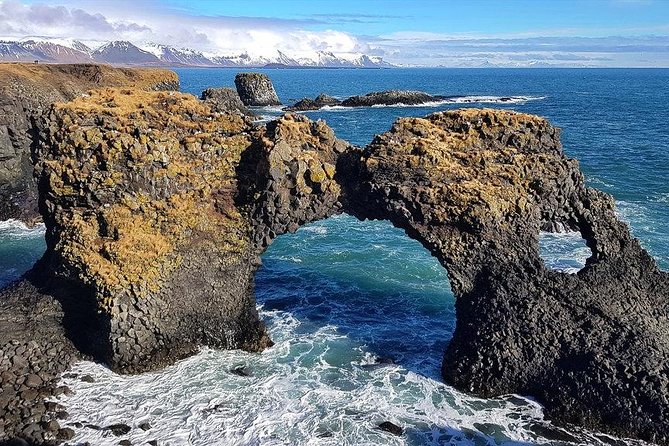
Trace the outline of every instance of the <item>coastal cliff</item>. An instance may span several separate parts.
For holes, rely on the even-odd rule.
[[[73,99],[91,89],[108,86],[126,86],[149,90],[179,90],[178,76],[173,71],[158,69],[131,69],[89,64],[53,65],[0,63],[0,221],[15,218],[29,223],[40,217],[37,210],[37,191],[32,178],[32,164],[30,158],[30,148],[33,138],[31,120],[55,102],[63,102]]]
[[[667,326],[669,279],[616,217],[611,196],[586,187],[577,163],[563,155],[558,130],[539,117],[507,111],[466,109],[400,120],[364,148],[351,147],[322,122],[291,114],[261,126],[238,114],[225,114],[190,95],[119,88],[98,90],[71,102],[53,105],[36,123],[37,134],[35,153],[40,209],[47,228],[47,253],[24,280],[0,293],[0,301],[11,302],[3,312],[28,317],[29,308],[39,303],[50,306],[51,340],[69,352],[74,347],[120,372],[131,373],[158,368],[193,353],[201,345],[259,351],[272,345],[254,307],[253,278],[262,252],[278,235],[298,229],[303,224],[343,212],[365,219],[386,219],[420,242],[446,267],[456,298],[457,328],[444,356],[442,373],[446,381],[465,391],[486,397],[515,392],[536,397],[553,419],[667,444],[669,335]],[[578,275],[548,270],[539,256],[539,231],[579,230],[594,253]],[[4,350],[29,363],[14,346],[18,339],[30,336],[30,328],[1,337]],[[27,437],[22,418],[14,434]],[[51,369],[56,376],[67,364],[60,362]],[[15,375],[12,360],[4,368]],[[11,404],[23,404],[20,396]]]

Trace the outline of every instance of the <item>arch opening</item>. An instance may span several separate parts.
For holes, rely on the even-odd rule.
[[[570,274],[574,274],[584,268],[588,259],[593,255],[592,251],[580,231],[566,230],[568,231],[552,232],[541,231],[539,234],[539,241],[540,255],[547,269]]]
[[[361,221],[349,215],[343,214],[302,226],[296,233],[279,236],[262,255],[263,263],[255,278],[256,298],[274,341],[280,343],[290,336],[281,324],[299,324],[297,332],[313,340],[319,339],[324,343],[314,348],[313,355],[322,349],[330,349],[325,360],[335,366],[349,364],[373,367],[375,363],[396,363],[414,372],[440,380],[440,367],[445,348],[455,329],[454,295],[451,291],[447,272],[423,246],[387,221]]]

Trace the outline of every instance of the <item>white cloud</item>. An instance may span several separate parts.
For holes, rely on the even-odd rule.
[[[323,26],[336,27],[337,20],[366,22],[375,18],[370,16],[347,16],[328,20],[315,16],[292,19],[253,17],[203,16],[184,11],[169,9],[156,0],[102,0],[96,1],[70,0],[66,6],[54,4],[25,4],[18,0],[0,0],[0,36],[15,38],[31,36],[78,39],[92,44],[113,40],[129,40],[136,43],[153,42],[194,49],[211,54],[232,55],[247,52],[253,56],[272,56],[279,50],[293,57],[311,57],[319,49],[342,55],[362,52],[383,57],[393,63],[416,65],[476,66],[490,63],[508,66],[520,66],[538,62],[565,65],[608,66],[669,66],[669,24],[651,29],[559,29],[500,35],[469,33],[434,33],[417,30],[400,32],[379,36],[360,36],[334,29],[322,30]]]

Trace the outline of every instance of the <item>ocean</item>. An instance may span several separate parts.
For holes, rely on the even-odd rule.
[[[104,426],[121,422],[134,427],[148,421],[150,430],[136,428],[123,438],[89,428],[77,429],[76,441],[113,446],[125,437],[138,445],[154,439],[161,445],[599,445],[642,444],[576,428],[560,428],[544,420],[540,404],[518,394],[485,401],[459,392],[442,382],[439,373],[443,352],[455,327],[454,300],[445,271],[420,244],[386,222],[359,221],[345,214],[307,225],[296,232],[278,237],[265,253],[255,281],[259,310],[276,345],[261,354],[203,349],[200,354],[158,372],[134,376],[117,376],[99,364],[80,362],[74,372],[93,376],[94,384],[71,378],[63,379],[76,393],[61,400],[72,417],[66,422]],[[664,270],[669,266],[669,69],[401,69],[375,70],[265,69],[284,104],[324,92],[340,98],[388,89],[411,89],[452,97],[447,101],[416,107],[399,106],[346,109],[335,107],[305,114],[312,119],[325,119],[339,137],[363,146],[400,116],[422,116],[436,111],[466,107],[501,107],[544,116],[561,129],[566,154],[579,160],[589,185],[614,195],[618,213]],[[16,222],[1,222],[0,227],[0,286],[18,278],[44,252],[43,227],[30,229]],[[590,254],[578,233],[542,235],[542,254],[547,266],[575,273]],[[198,94],[207,87],[232,86],[237,69],[177,69],[184,92]],[[376,427],[387,420],[403,427],[405,434],[399,438]],[[265,120],[281,114],[278,108],[258,109]],[[248,378],[229,373],[240,365],[252,373]],[[393,364],[377,364],[379,358],[391,359]]]

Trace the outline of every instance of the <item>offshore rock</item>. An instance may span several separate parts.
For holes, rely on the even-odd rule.
[[[213,110],[222,113],[238,113],[247,116],[256,116],[244,105],[235,89],[229,88],[208,88],[202,92],[201,99],[209,104]]]
[[[417,91],[390,90],[386,91],[369,93],[363,96],[355,96],[348,98],[341,102],[341,105],[345,107],[368,107],[378,105],[418,105],[443,99],[441,96],[433,96],[423,92]]]
[[[242,102],[247,106],[270,106],[281,105],[272,83],[267,75],[260,73],[238,73],[235,78],[235,85]]]
[[[514,393],[534,396],[545,406],[546,414],[554,419],[669,445],[669,274],[659,271],[654,261],[616,216],[612,197],[586,186],[576,161],[566,158],[561,148],[558,130],[542,118],[508,111],[462,110],[435,114],[424,118],[402,118],[363,150],[350,152],[340,160],[338,175],[342,177],[346,210],[361,218],[387,219],[423,244],[446,267],[456,299],[457,324],[454,336],[447,348],[442,367],[443,378],[462,390],[486,397]],[[578,275],[547,270],[539,254],[539,231],[565,227],[581,232],[593,254]]]
[[[47,109],[51,103],[70,100],[85,93],[89,89],[107,86],[130,86],[150,90],[179,90],[179,82],[176,73],[167,70],[116,68],[102,65],[82,64],[64,65],[0,64],[0,221],[13,218],[29,223],[38,219],[37,202],[37,191],[32,176],[32,164],[30,158],[30,148],[34,134],[32,123],[33,117]]]
[[[333,106],[340,105],[341,101],[331,96],[322,93],[314,99],[304,98],[293,105],[289,107],[284,108],[284,111],[302,111],[317,110],[322,108],[326,106]]]

